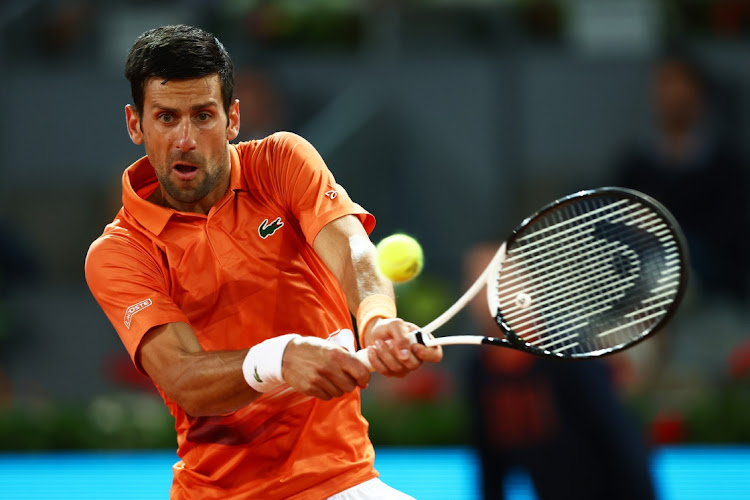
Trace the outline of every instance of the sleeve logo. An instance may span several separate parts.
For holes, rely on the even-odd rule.
[[[126,310],[124,321],[125,326],[130,329],[132,317],[137,313],[148,307],[152,305],[152,299],[147,299],[129,306]]]
[[[325,193],[324,195],[330,199],[333,200],[338,196],[338,192],[334,190],[330,190],[326,192]]]

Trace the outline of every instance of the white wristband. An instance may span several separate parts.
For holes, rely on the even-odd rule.
[[[266,340],[252,347],[247,354],[243,362],[242,369],[244,377],[249,386],[255,390],[262,393],[268,392],[283,384],[282,371],[282,361],[284,352],[289,342],[300,335],[296,334],[286,334]]]

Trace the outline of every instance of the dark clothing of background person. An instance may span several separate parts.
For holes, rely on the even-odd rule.
[[[673,213],[686,234],[692,267],[693,288],[700,294],[700,302],[721,297],[744,301],[748,296],[748,272],[747,255],[750,248],[750,206],[748,202],[748,169],[739,151],[732,142],[734,132],[729,111],[732,103],[726,101],[731,94],[726,87],[707,75],[704,69],[692,55],[674,50],[655,62],[651,75],[651,108],[653,115],[652,130],[627,149],[621,157],[614,181],[621,186],[639,190],[659,200]]]
[[[654,197],[669,209],[682,227],[687,239],[693,276],[699,291],[711,297],[719,295],[741,301],[748,297],[748,253],[750,249],[750,214],[747,167],[737,149],[724,140],[705,134],[693,148],[693,153],[681,159],[671,158],[661,148],[657,139],[636,143],[623,154],[614,181],[616,185],[636,189]]]
[[[478,362],[472,363],[471,385],[473,389],[475,444],[479,453],[482,470],[482,484],[485,499],[502,499],[505,478],[509,470],[519,468],[527,471],[540,500],[633,500],[649,500],[655,498],[645,443],[620,400],[614,386],[609,366],[601,360],[576,361],[543,359],[529,354],[501,349],[486,348],[480,351]]]

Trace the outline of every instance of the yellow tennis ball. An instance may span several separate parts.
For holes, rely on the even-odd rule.
[[[403,234],[395,234],[385,238],[379,242],[377,246],[378,258],[378,264],[381,271],[388,279],[394,282],[401,283],[408,281],[414,278],[421,272],[423,265],[423,253],[420,245],[413,237]]]

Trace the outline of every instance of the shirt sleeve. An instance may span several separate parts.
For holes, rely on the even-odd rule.
[[[165,276],[165,271],[151,255],[135,243],[120,235],[104,235],[94,242],[90,248],[86,258],[85,267],[86,280],[93,295],[114,327],[138,369],[143,372],[142,368],[135,362],[137,350],[143,337],[151,328],[173,322],[189,322],[186,316],[177,306],[169,295],[169,286]]]
[[[285,203],[299,222],[307,242],[311,245],[319,232],[327,223],[346,215],[356,215],[369,235],[375,225],[375,217],[352,200],[344,187],[338,184],[322,158],[315,148],[302,137],[289,133],[276,134],[279,144],[276,153],[277,174],[281,180],[280,187]]]

